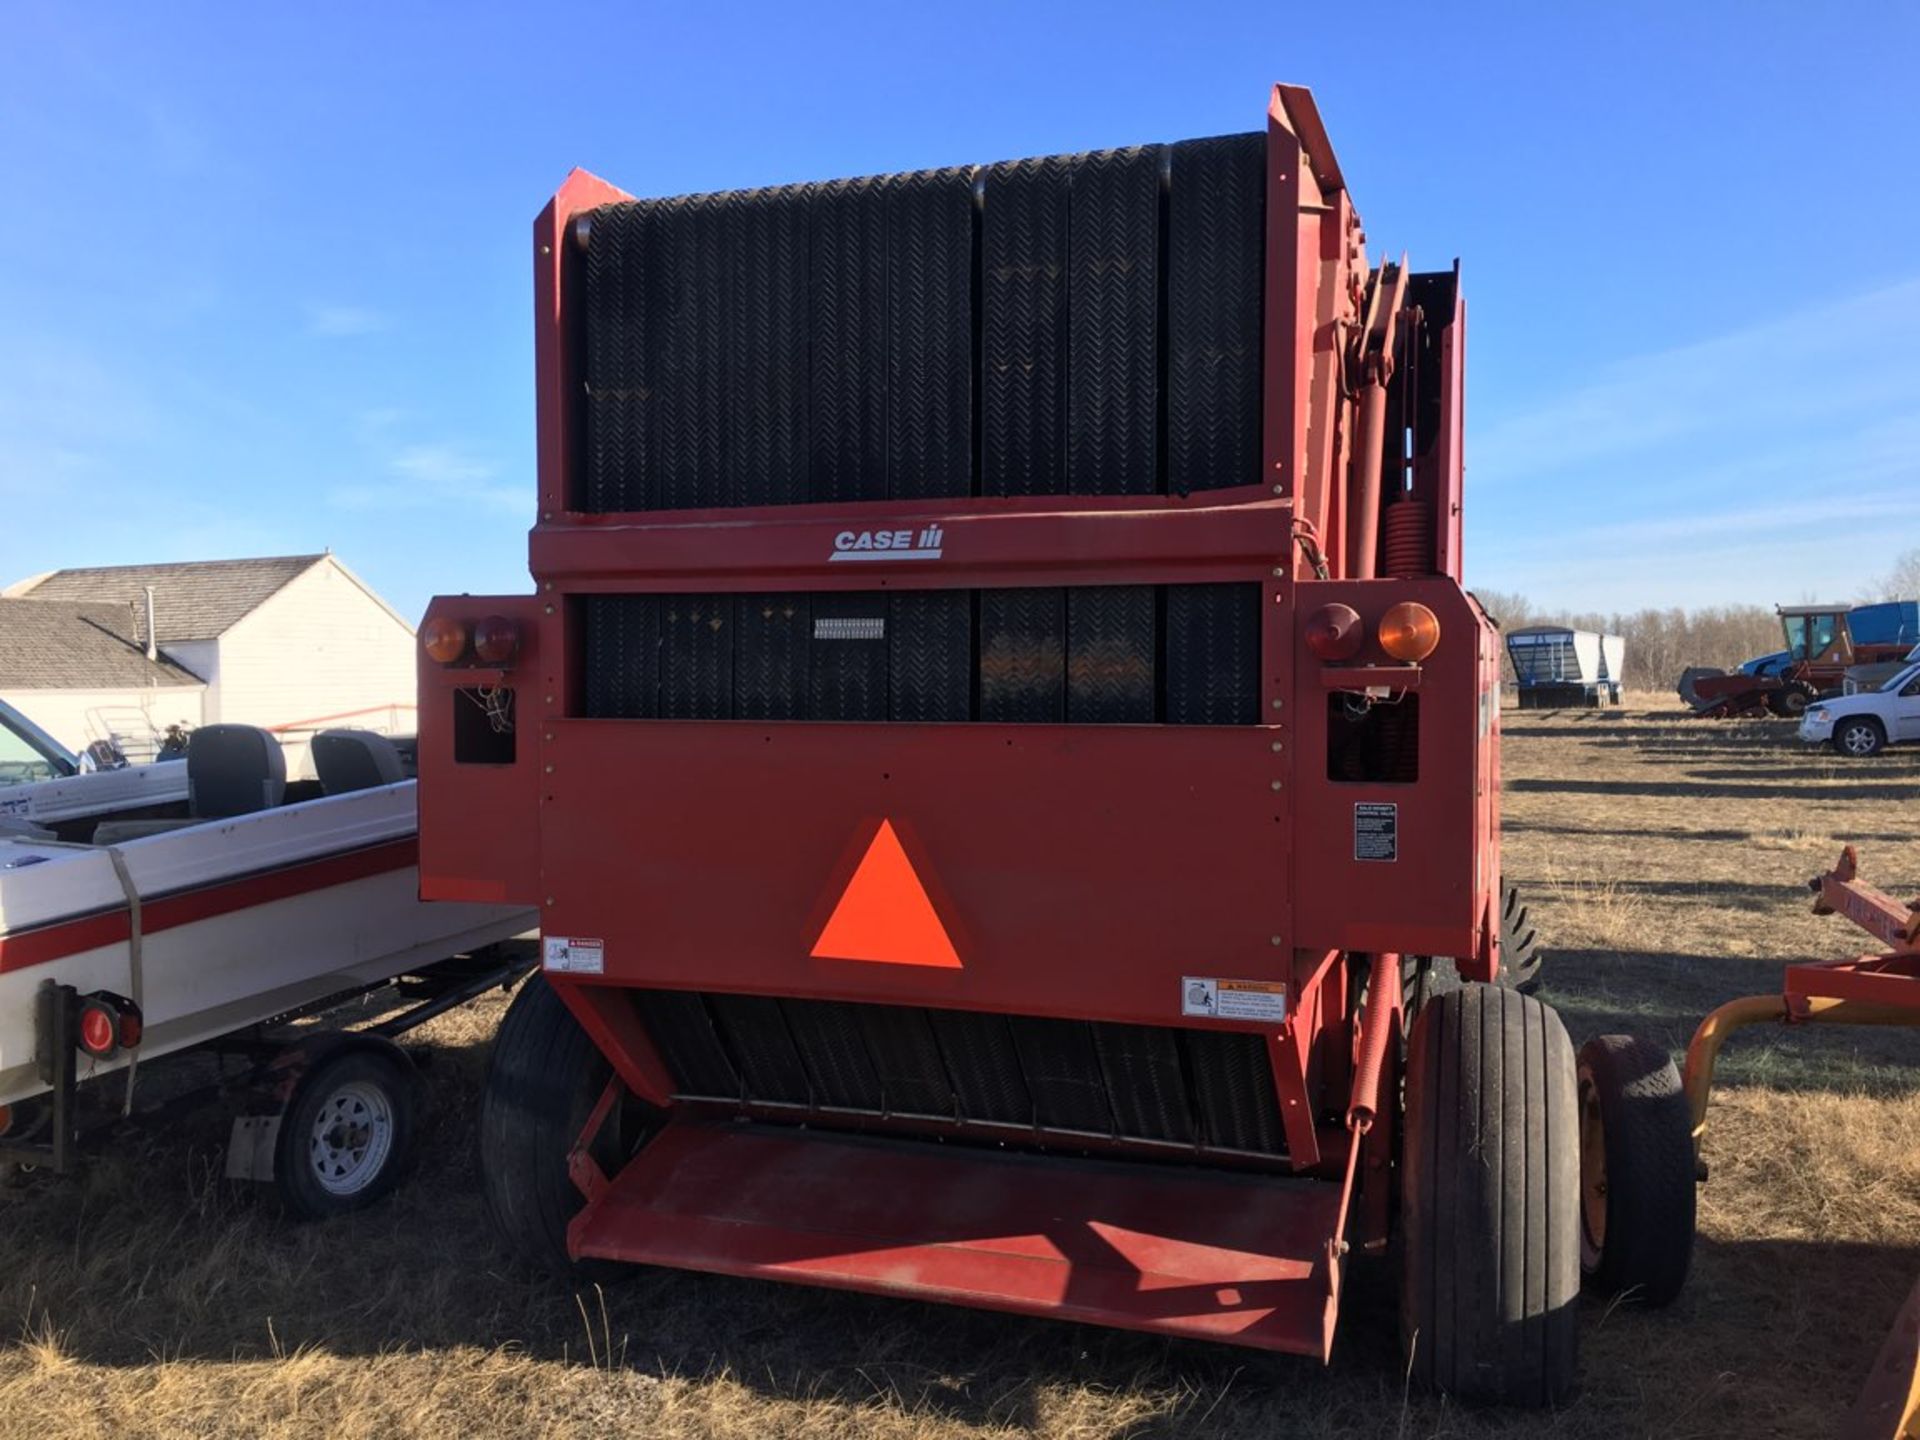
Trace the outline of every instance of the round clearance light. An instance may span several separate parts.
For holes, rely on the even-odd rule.
[[[468,642],[467,625],[462,621],[446,617],[433,617],[428,620],[421,630],[422,645],[428,656],[436,662],[445,665],[454,663],[465,655]]]
[[[1431,655],[1439,643],[1440,627],[1438,619],[1428,607],[1417,602],[1401,602],[1390,607],[1380,621],[1378,634],[1382,649],[1394,659],[1415,664]]]
[[[476,622],[473,632],[473,647],[475,656],[482,662],[492,665],[502,665],[512,660],[519,646],[519,627],[513,620],[497,615],[489,615]]]
[[[1365,637],[1364,627],[1357,611],[1343,603],[1330,603],[1320,607],[1307,620],[1304,633],[1306,643],[1310,651],[1321,660],[1330,662],[1350,660],[1360,649]]]
[[[81,1048],[88,1054],[97,1058],[111,1057],[118,1048],[118,1016],[112,1007],[100,1001],[88,1001],[82,1009],[79,1021],[79,1040]]]

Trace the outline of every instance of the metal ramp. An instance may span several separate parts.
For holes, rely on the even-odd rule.
[[[569,1232],[574,1255],[914,1297],[1326,1358],[1338,1290],[1332,1255],[1341,1210],[1341,1186],[1323,1181],[1266,1177],[821,1134],[774,1127],[671,1122],[610,1182],[602,1181]]]

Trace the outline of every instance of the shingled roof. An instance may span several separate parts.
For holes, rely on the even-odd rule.
[[[115,608],[126,614],[128,606],[138,606],[144,616],[144,587],[154,586],[158,640],[162,644],[217,638],[302,573],[327,557],[314,555],[59,570],[14,587],[9,593],[36,602],[56,601]]]
[[[168,659],[150,660],[133,634],[132,613],[126,606],[96,605],[34,599],[0,599],[0,689],[116,690],[134,687],[196,685],[201,679]]]

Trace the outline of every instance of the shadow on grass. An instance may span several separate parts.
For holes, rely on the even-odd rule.
[[[1603,835],[1611,837],[1711,843],[1748,843],[1774,832],[1745,829],[1698,829],[1691,827],[1633,827],[1610,824],[1564,825],[1503,817],[1502,830],[1507,833],[1530,833],[1588,837]],[[1911,832],[1869,831],[1848,828],[1842,836],[1835,835],[1832,843],[1837,847],[1842,841],[1862,845],[1884,843],[1908,844],[1915,838]]]
[[[1829,782],[1815,778],[1804,782],[1711,783],[1687,781],[1651,781],[1640,778],[1613,780],[1513,777],[1503,782],[1507,792],[1533,792],[1587,795],[1745,800],[1762,799],[1791,799],[1803,801],[1897,801],[1914,799],[1914,782],[1889,780],[1881,782]]]
[[[197,1176],[215,1133],[203,1126],[163,1136],[75,1181],[35,1181],[0,1198],[0,1316],[23,1334],[51,1325],[72,1361],[141,1368],[158,1355],[215,1365],[295,1353],[345,1357],[512,1348],[535,1361],[657,1381],[724,1379],[766,1400],[842,1404],[856,1429],[863,1409],[993,1430],[1058,1432],[1061,1407],[1077,1395],[1137,1397],[1147,1413],[1122,1427],[1132,1437],[1642,1435],[1815,1432],[1817,1417],[1849,1402],[1920,1258],[1895,1246],[1702,1242],[1689,1291],[1668,1312],[1582,1303],[1584,1382],[1572,1404],[1555,1414],[1468,1408],[1404,1392],[1394,1259],[1357,1260],[1350,1266],[1332,1363],[968,1310],[703,1275],[641,1270],[603,1290],[575,1290],[519,1273],[496,1250],[476,1197],[469,1109],[481,1046],[443,1054],[429,1083],[435,1098],[421,1170],[394,1199],[358,1218],[300,1227]]]

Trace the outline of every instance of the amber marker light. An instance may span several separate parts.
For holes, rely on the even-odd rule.
[[[1402,662],[1417,663],[1431,655],[1439,643],[1440,627],[1438,619],[1428,607],[1417,602],[1400,602],[1389,608],[1379,622],[1378,635],[1381,647],[1391,657]]]
[[[468,641],[468,631],[464,622],[446,617],[433,617],[422,627],[421,636],[423,647],[430,658],[440,664],[447,665],[458,661],[466,652]]]

